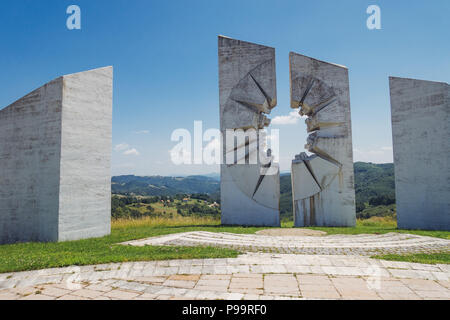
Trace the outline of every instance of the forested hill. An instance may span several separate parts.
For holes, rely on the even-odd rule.
[[[158,176],[147,176],[145,177],[130,175],[124,176],[114,176],[112,179],[112,193],[119,194],[131,194],[147,196],[154,196],[158,195],[169,196],[177,194],[187,194],[206,193],[210,194],[217,193],[220,188],[220,182],[216,179],[205,176],[170,177]]]
[[[367,202],[378,197],[384,197],[395,200],[395,188],[394,165],[393,163],[381,164],[377,164],[361,162],[357,162],[354,164],[355,178],[355,189],[357,202]]]
[[[220,191],[220,180],[206,176],[169,177],[157,176],[142,177],[131,175],[126,176],[116,176],[112,178],[112,192],[118,194],[129,194],[149,196],[161,195],[166,196],[178,194],[196,194],[200,193],[213,194],[217,195]],[[388,205],[395,202],[394,167],[393,163],[383,164],[377,164],[361,162],[354,163],[355,177],[355,189],[356,193],[357,209],[361,209],[365,204],[378,205]],[[282,214],[289,214],[292,212],[291,183],[290,174],[282,174],[280,178],[280,189],[281,193],[280,208]]]

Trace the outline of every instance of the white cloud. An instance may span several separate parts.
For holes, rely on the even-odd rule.
[[[134,148],[130,149],[129,149],[123,152],[124,155],[134,155],[138,156],[141,154]]]
[[[141,154],[139,152],[137,149],[133,148],[132,148],[126,143],[120,143],[122,144],[118,144],[114,147],[114,151],[122,153],[124,155],[133,155],[137,156]]]
[[[281,116],[277,116],[272,119],[271,124],[278,125],[284,125],[297,124],[300,118],[301,120],[302,116],[297,112],[299,111],[293,111],[288,114],[290,115]]]
[[[117,153],[118,152],[125,150],[129,148],[129,145],[125,143],[122,143],[117,145],[114,148],[114,149]]]
[[[393,163],[393,156],[392,147],[378,147],[380,148],[368,149],[360,149],[354,148],[353,153],[354,151],[354,161],[370,162],[375,163]]]
[[[151,132],[148,130],[141,130],[137,131],[134,131],[135,134],[148,134]]]

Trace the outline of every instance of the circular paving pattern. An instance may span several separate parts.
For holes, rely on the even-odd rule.
[[[151,245],[178,246],[213,246],[231,248],[245,252],[260,252],[333,255],[363,255],[368,256],[380,254],[394,254],[417,253],[450,252],[450,240],[402,233],[389,233],[380,235],[370,234],[348,235],[308,236],[272,236],[256,234],[246,234],[218,233],[202,231],[196,231],[162,236],[126,242],[122,244],[137,246]]]
[[[151,245],[212,246],[234,248],[248,252],[236,258],[157,261],[115,263],[91,266],[57,268],[4,274],[0,274],[0,300],[35,299],[64,300],[97,299],[225,299],[229,300],[252,299],[450,299],[450,266],[446,264],[433,265],[380,260],[363,256],[381,253],[398,253],[450,251],[449,240],[408,234],[394,233],[379,235],[331,235],[327,236],[279,235],[282,230],[273,229],[276,235],[216,233],[202,231],[173,234],[127,242],[122,244],[140,246]]]
[[[323,236],[327,235],[327,233],[323,231],[307,229],[295,228],[273,228],[269,229],[266,229],[255,232],[259,235],[274,236]]]

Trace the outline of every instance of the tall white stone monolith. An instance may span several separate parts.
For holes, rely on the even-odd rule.
[[[402,229],[417,229],[450,230],[450,117],[450,86],[446,83],[394,77],[389,77],[390,90],[395,177],[396,202],[398,227]]]
[[[113,74],[112,66],[60,77],[37,89],[0,111],[0,243],[7,243],[37,241],[62,241],[104,236],[110,233],[111,205],[110,169],[111,145]]]

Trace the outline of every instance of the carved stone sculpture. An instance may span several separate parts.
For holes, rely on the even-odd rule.
[[[224,162],[221,166],[221,199],[222,223],[229,225],[246,225],[279,226],[279,166],[274,163],[270,150],[265,150],[265,135],[263,128],[269,125],[270,121],[266,116],[276,104],[275,49],[251,43],[219,36],[219,78],[220,100],[220,122],[223,139],[223,156]]]
[[[309,134],[305,148],[313,154],[309,156],[304,152],[296,156],[292,163],[292,169],[291,173],[294,217],[295,226],[299,227],[310,226],[354,226],[356,220],[351,125],[348,71],[345,67],[321,61],[295,53],[290,52],[290,61],[291,108],[299,108],[300,115],[307,116],[306,123]]]

